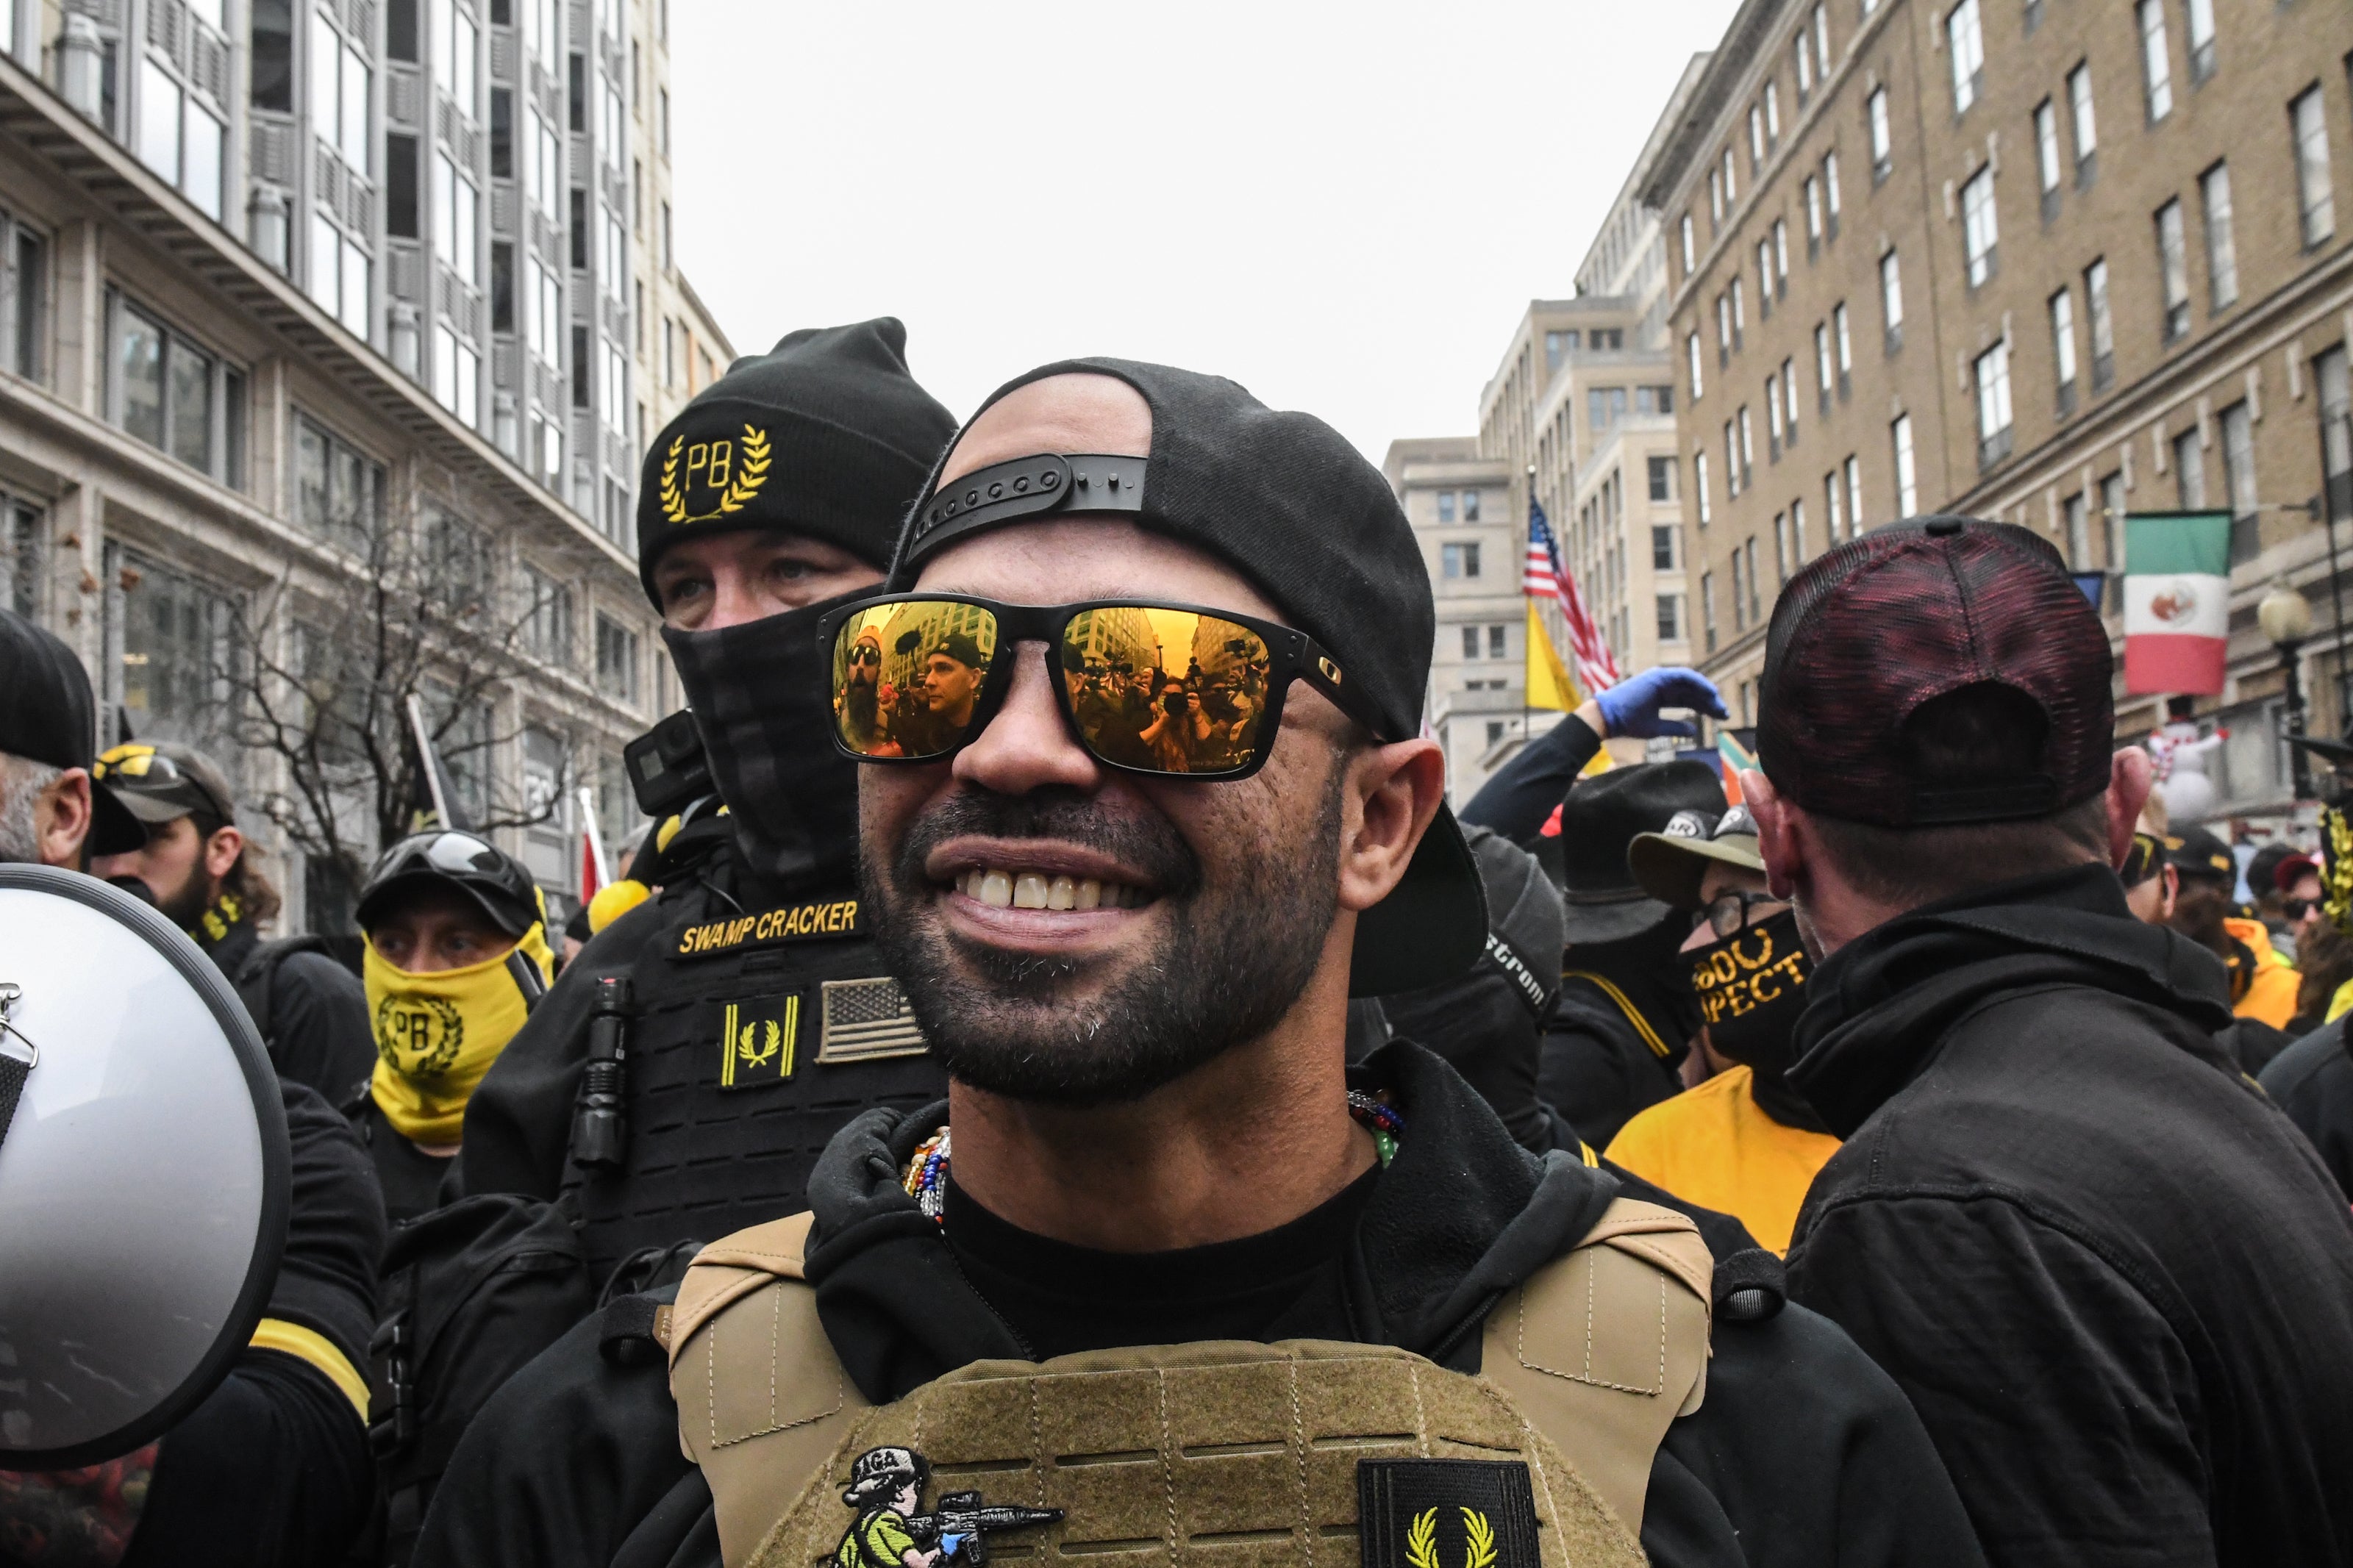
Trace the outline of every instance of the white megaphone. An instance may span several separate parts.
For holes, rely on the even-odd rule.
[[[153,908],[92,878],[40,866],[0,865],[0,1469],[43,1470],[90,1464],[137,1449],[183,1419],[222,1381],[259,1321],[285,1243],[290,1192],[289,1138],[280,1087],[263,1045],[228,983],[193,942]]]

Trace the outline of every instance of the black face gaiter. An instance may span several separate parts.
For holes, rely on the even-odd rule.
[[[1794,1028],[1806,1007],[1811,964],[1801,942],[1794,911],[1786,910],[1761,923],[1743,930],[1691,955],[1692,989],[1697,997],[1711,1047],[1723,1057],[1749,1067],[1761,1078],[1780,1079],[1792,1058]]]
[[[856,765],[838,751],[831,739],[827,661],[818,647],[818,622],[853,595],[719,630],[684,631],[665,626],[662,633],[705,744],[714,782],[735,826],[738,845],[754,874],[789,894],[856,875],[858,811]]]
[[[1583,971],[1599,974],[1620,988],[1643,1016],[1677,1061],[1701,1025],[1699,1004],[1688,983],[1688,970],[1679,950],[1691,931],[1688,917],[1677,910],[1635,934],[1606,943],[1571,944],[1561,962],[1565,974]]]

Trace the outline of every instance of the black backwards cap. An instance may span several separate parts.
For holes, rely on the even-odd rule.
[[[906,509],[956,427],[953,416],[913,380],[905,362],[905,328],[888,317],[852,325],[795,331],[766,354],[738,359],[662,429],[647,452],[639,488],[638,543],[640,579],[654,603],[653,567],[667,547],[691,533],[784,528],[833,543],[879,569],[886,563]]]
[[[1045,453],[990,466],[938,488],[952,444],[941,453],[901,536],[889,586],[910,589],[925,560],[951,543],[992,527],[1063,513],[1128,513],[1140,527],[1208,552],[1245,576],[1297,627],[1323,646],[1381,720],[1384,742],[1416,737],[1434,643],[1435,612],[1428,571],[1410,525],[1383,476],[1333,428],[1308,414],[1271,410],[1234,381],[1167,366],[1092,357],[1044,365],[998,387],[974,416],[1019,387],[1059,374],[1100,374],[1133,386],[1151,409],[1152,433],[1148,458]],[[1392,895],[1358,920],[1350,989],[1357,996],[1416,989],[1455,978],[1483,952],[1488,920],[1478,868],[1450,810],[1443,805]]]

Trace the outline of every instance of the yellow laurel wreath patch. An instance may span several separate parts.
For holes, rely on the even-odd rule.
[[[769,478],[772,460],[772,443],[768,431],[744,424],[740,459],[734,464],[725,488],[712,510],[691,513],[680,470],[685,445],[683,433],[674,437],[666,454],[659,489],[662,514],[671,525],[683,525],[735,514],[756,497]],[[699,464],[703,448],[698,445],[695,461]],[[713,443],[714,447],[723,447],[723,443]]]
[[[1493,1528],[1483,1514],[1464,1506],[1461,1510],[1466,1531],[1467,1543],[1467,1568],[1492,1568],[1497,1556]]]
[[[1435,1544],[1435,1521],[1437,1510],[1433,1508],[1415,1516],[1409,1529],[1406,1546],[1406,1557],[1410,1568],[1439,1568]]]

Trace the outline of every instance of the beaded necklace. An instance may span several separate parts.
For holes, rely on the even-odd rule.
[[[944,1224],[944,1194],[951,1153],[950,1128],[943,1126],[916,1147],[902,1180],[904,1190],[916,1201],[921,1211],[936,1223]],[[1385,1099],[1352,1089],[1346,1096],[1350,1116],[1372,1133],[1380,1167],[1386,1169],[1394,1160],[1406,1129],[1402,1113]]]

